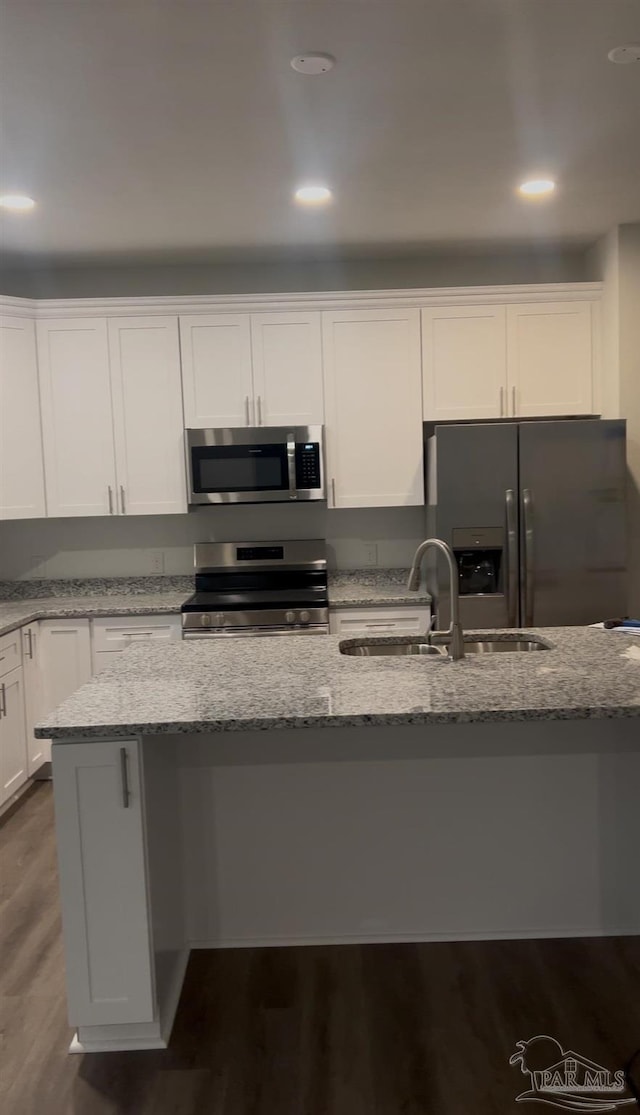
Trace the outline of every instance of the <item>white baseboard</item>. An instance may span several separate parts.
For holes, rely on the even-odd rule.
[[[190,953],[190,947],[186,946],[181,951],[177,960],[165,1002],[159,1005],[160,1017],[160,1030],[164,1044],[168,1045],[179,1002]]]
[[[97,1053],[160,1049],[167,1048],[168,1042],[159,1036],[157,1040],[141,1038],[119,1038],[115,1037],[111,1040],[100,1039],[80,1041],[76,1031],[69,1047],[69,1054]]]

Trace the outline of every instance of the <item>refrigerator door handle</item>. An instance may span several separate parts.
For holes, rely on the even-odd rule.
[[[523,489],[522,497],[523,509],[524,543],[524,579],[525,583],[524,602],[524,624],[532,627],[534,620],[534,594],[535,590],[534,579],[534,529],[532,496],[530,489]]]
[[[508,623],[509,627],[515,627],[517,622],[518,576],[517,553],[517,538],[516,515],[515,494],[513,489],[507,489],[505,493],[507,536],[507,607]]]

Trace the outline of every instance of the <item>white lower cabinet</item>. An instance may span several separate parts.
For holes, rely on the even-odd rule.
[[[56,743],[53,748],[54,794],[67,975],[68,1012],[71,1024],[77,1027],[149,1022],[154,1019],[155,999],[143,817],[142,784],[138,741],[117,741],[89,743]]]
[[[388,607],[379,606],[364,608],[350,608],[330,610],[330,633],[347,638],[352,637],[357,638],[380,635],[425,635],[429,628],[431,616],[430,605],[417,606],[402,606]]]
[[[39,643],[39,666],[41,677],[41,694],[40,715],[44,718],[54,711],[62,702],[90,679],[92,674],[91,661],[89,619],[84,619],[40,620]]]
[[[28,775],[32,775],[46,762],[50,759],[50,741],[36,738],[33,731],[41,716],[42,702],[42,680],[40,656],[40,624],[35,622],[21,629],[25,699],[27,753]]]
[[[27,747],[26,738],[23,671],[21,665],[0,678],[0,805],[4,804],[27,780]]]
[[[115,656],[134,644],[145,643],[155,644],[180,641],[182,633],[180,615],[156,616],[111,617],[92,620],[92,659],[93,673],[96,674],[113,662]]]

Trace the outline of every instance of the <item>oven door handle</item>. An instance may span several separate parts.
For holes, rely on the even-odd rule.
[[[287,433],[287,460],[289,488],[289,498],[293,500],[297,498],[296,470],[295,451],[295,436],[293,432]]]

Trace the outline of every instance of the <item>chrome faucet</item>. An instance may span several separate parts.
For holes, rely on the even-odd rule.
[[[450,657],[455,661],[464,658],[464,632],[460,621],[459,606],[458,575],[457,567],[453,552],[448,544],[439,538],[431,538],[422,542],[417,549],[413,561],[407,585],[408,591],[418,591],[420,580],[420,569],[424,554],[431,548],[435,548],[445,556],[449,567],[451,619],[449,628],[445,631],[430,631],[428,637],[429,644],[435,638],[448,644]]]

